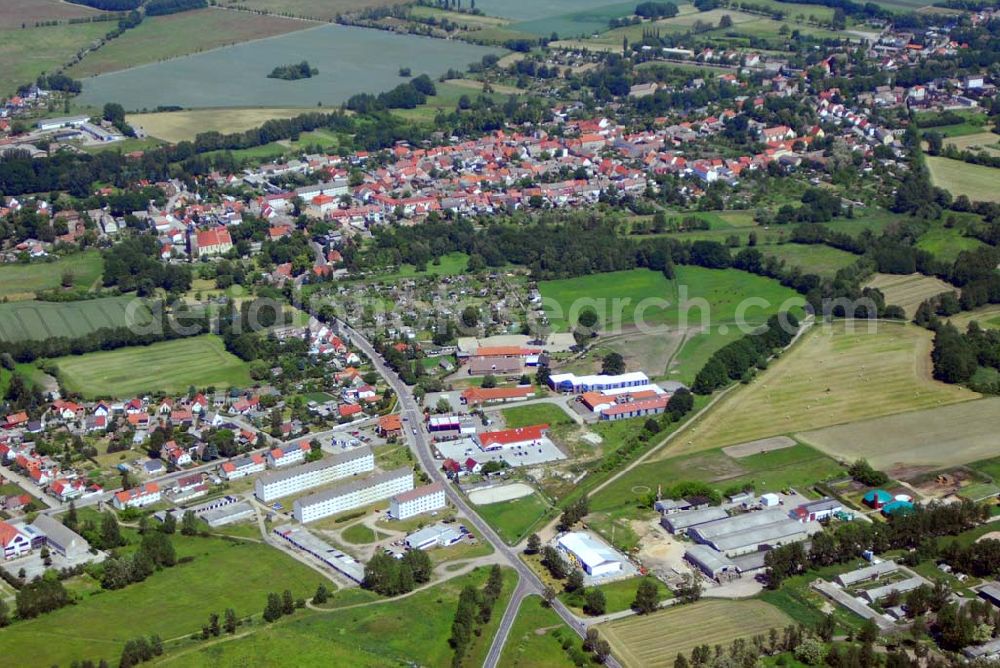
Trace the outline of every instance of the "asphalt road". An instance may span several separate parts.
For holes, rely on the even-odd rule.
[[[363,335],[344,323],[337,321],[340,334],[349,338],[352,344],[364,352],[371,360],[376,370],[397,394],[401,413],[404,419],[404,434],[423,468],[427,471],[433,480],[443,482],[448,497],[452,504],[462,512],[481,537],[489,542],[495,550],[518,575],[518,583],[503,616],[484,664],[485,668],[493,668],[499,665],[500,656],[522,601],[526,596],[534,594],[541,595],[545,587],[540,579],[472,508],[455,488],[436,464],[431,452],[431,447],[422,428],[422,412],[407,387],[395,372],[386,365],[381,357]],[[575,616],[560,601],[555,600],[552,607],[566,623],[571,628],[581,637],[585,635],[586,623]],[[620,666],[614,658],[610,656],[606,665]]]

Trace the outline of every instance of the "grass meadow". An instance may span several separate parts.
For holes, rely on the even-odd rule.
[[[852,333],[842,321],[827,325],[819,325],[747,385],[736,387],[707,414],[690,425],[668,451],[669,456],[685,454],[776,435],[793,433],[876,417],[935,407],[977,398],[978,394],[959,386],[949,385],[933,380],[931,373],[931,333],[914,325],[879,322],[875,333],[869,333],[866,325],[860,325]]]
[[[57,0],[5,0],[0,7],[0,30],[9,29],[19,29],[23,26],[32,27],[38,22],[59,21],[97,16],[104,12],[82,5],[74,4]]]
[[[718,644],[725,648],[735,639],[752,637],[758,634],[766,635],[771,628],[781,629],[794,621],[777,608],[761,601],[750,600],[744,601],[703,600],[693,604],[669,608],[646,616],[635,616],[598,626],[599,630],[611,645],[615,655],[629,668],[647,667],[652,668],[673,666],[678,653],[689,654],[694,647],[704,644],[713,647]]]
[[[576,643],[580,642],[575,633],[570,630],[552,608],[546,605],[539,596],[528,596],[522,603],[509,634],[500,659],[500,665],[512,668],[571,668],[575,665],[567,653],[562,647],[562,638],[570,638]]]
[[[103,298],[72,302],[57,302],[23,301],[0,304],[0,341],[14,341],[37,340],[54,337],[78,338],[101,328],[148,324],[151,316],[147,306],[131,296]]]
[[[168,656],[160,664],[182,668],[234,668],[238,666],[388,666],[416,664],[430,666],[450,665],[453,653],[448,641],[460,590],[466,585],[481,587],[486,581],[488,570],[483,567],[467,575],[458,577],[401,599],[385,600],[366,606],[320,612],[302,611],[241,637],[228,638],[206,645],[196,644],[188,651]],[[481,636],[474,638],[467,665],[480,665],[513,589],[514,577],[508,569],[505,573],[504,590]]]
[[[140,635],[159,634],[165,641],[200,631],[212,612],[222,614],[226,607],[234,607],[238,616],[261,615],[268,593],[290,589],[295,597],[310,597],[323,577],[278,550],[260,543],[182,536],[178,533],[171,537],[179,559],[193,557],[192,561],[155,573],[145,581],[120,590],[108,591],[99,589],[76,604],[6,628],[0,636],[0,655],[12,666],[47,665],[69,665],[74,660],[103,658],[115,665],[126,641]]]
[[[321,21],[330,21],[340,14],[359,11],[364,9],[405,4],[403,0],[220,0],[219,4],[224,7],[228,5],[262,11],[274,15],[284,15]]]
[[[672,597],[672,593],[662,581],[654,577],[635,577],[597,586],[606,596],[606,613],[613,613],[628,610],[635,599],[637,588],[642,580],[647,579],[656,585],[661,601]],[[584,616],[583,609],[585,602],[584,590],[580,590],[571,593],[561,592],[558,597],[579,615]]]
[[[148,135],[173,143],[187,140],[193,140],[198,133],[216,131],[225,134],[243,131],[260,126],[267,120],[289,118],[302,114],[302,109],[267,108],[263,109],[240,109],[212,109],[186,110],[171,112],[158,112],[142,114],[129,114],[126,119],[132,126],[143,128]]]
[[[310,27],[314,24],[297,20],[210,8],[200,10],[183,12],[170,15],[147,18],[138,26],[106,44],[69,69],[68,73],[75,78],[88,77],[230,45],[282,34]]]
[[[226,350],[221,339],[214,335],[204,335],[143,346],[55,359],[61,381],[67,389],[87,397],[121,397],[154,390],[167,393],[182,392],[192,385],[199,387],[214,386],[221,389],[232,386],[247,387],[252,383],[246,364]]]
[[[996,187],[1000,179],[1000,169],[985,166],[966,163],[962,161],[941,157],[926,156],[926,160],[934,185],[946,189],[954,196],[965,195],[974,201],[981,201],[1000,202],[1000,190]]]
[[[13,94],[19,85],[34,82],[41,73],[52,71],[65,63],[80,50],[89,46],[105,35],[115,24],[104,22],[68,24],[22,29],[18,27],[0,31],[0,98]],[[0,17],[9,15],[6,9],[0,7]],[[7,3],[0,3],[5,8]]]
[[[0,264],[0,299],[5,298],[10,300],[31,299],[39,291],[60,287],[63,274],[68,271],[73,274],[73,288],[89,289],[100,278],[103,270],[103,262],[99,251],[86,251],[59,258],[52,262],[34,262],[27,264]]]
[[[552,426],[572,423],[571,419],[561,407],[549,403],[531,405],[502,409],[502,415],[507,428],[517,428],[539,424],[548,424]]]
[[[826,278],[833,278],[839,270],[851,265],[857,261],[858,257],[851,253],[820,244],[804,244],[788,243],[778,245],[758,246],[759,250],[766,256],[773,256],[785,261],[787,266],[799,267],[806,273],[814,273]]]
[[[475,506],[477,512],[498,534],[504,541],[511,545],[517,544],[529,534],[536,524],[547,512],[548,506],[537,492],[531,495],[508,501]]]

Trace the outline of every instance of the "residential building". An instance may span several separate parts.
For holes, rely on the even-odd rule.
[[[322,492],[298,499],[294,502],[293,511],[296,520],[302,523],[306,523],[353,509],[366,506],[413,489],[413,470],[409,467],[403,467],[398,469],[347,482]]]
[[[4,521],[0,520],[0,546],[5,560],[14,559],[30,552],[32,548],[30,538],[16,527]]]
[[[374,470],[374,457],[371,449],[366,446],[334,455],[287,471],[276,472],[258,477],[255,482],[255,495],[261,502],[268,502],[354,475]]]
[[[266,467],[266,461],[263,455],[257,454],[250,455],[238,458],[222,463],[219,468],[220,477],[230,481],[234,480],[265,471]]]
[[[138,508],[153,504],[161,500],[161,491],[158,484],[154,483],[145,483],[147,484],[127,490],[116,493],[112,501],[114,507],[119,510],[123,510],[127,508]]]
[[[269,468],[279,468],[288,466],[305,461],[305,454],[310,451],[310,446],[308,442],[302,441],[273,449],[267,453],[266,457]]]
[[[390,498],[390,508],[389,513],[392,518],[402,520],[424,513],[439,510],[446,507],[446,498],[444,486],[441,482],[436,482],[429,485],[419,487]]]

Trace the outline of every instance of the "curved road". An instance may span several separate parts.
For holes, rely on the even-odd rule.
[[[518,573],[518,582],[499,626],[484,664],[485,668],[493,668],[499,665],[500,656],[522,601],[527,596],[534,594],[541,595],[545,587],[540,579],[496,533],[469,505],[461,494],[457,492],[440,468],[436,466],[429,443],[422,429],[422,412],[407,387],[395,372],[387,366],[371,344],[364,336],[342,321],[336,321],[335,327],[370,358],[374,367],[396,393],[399,400],[399,407],[409,431],[404,426],[404,433],[420,463],[433,480],[443,482],[449,500],[464,514],[482,537],[490,543],[507,564]],[[554,600],[553,608],[572,630],[583,638],[587,624],[572,613],[560,601]],[[619,667],[618,662],[610,656],[605,665]]]

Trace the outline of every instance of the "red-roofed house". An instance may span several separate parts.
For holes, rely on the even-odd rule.
[[[471,406],[487,403],[518,401],[527,399],[535,394],[535,389],[529,385],[525,387],[507,388],[469,388],[463,391],[460,396],[462,403]]]
[[[227,480],[233,480],[241,478],[264,471],[266,467],[265,458],[259,454],[253,454],[247,457],[244,457],[225,462],[220,467],[220,475]]]
[[[524,446],[536,445],[545,434],[549,428],[548,424],[535,425],[478,434],[475,438],[483,450],[494,450]]]
[[[162,459],[168,461],[176,467],[188,465],[192,463],[192,459],[190,455],[185,449],[178,445],[175,441],[171,440],[163,445],[160,452]]]
[[[343,404],[338,407],[338,411],[341,418],[353,417],[362,413],[363,411],[362,407],[358,404]]]
[[[159,486],[155,483],[146,483],[145,485],[128,490],[124,490],[115,494],[112,502],[115,508],[119,510],[142,507],[156,503],[161,500],[161,492]]]
[[[215,229],[197,232],[195,236],[195,241],[192,253],[201,256],[223,255],[233,248],[233,242],[229,231],[225,227],[220,227]]]
[[[392,414],[381,417],[378,424],[378,431],[381,436],[387,438],[399,435],[402,430],[402,424],[400,415],[396,414]]]

